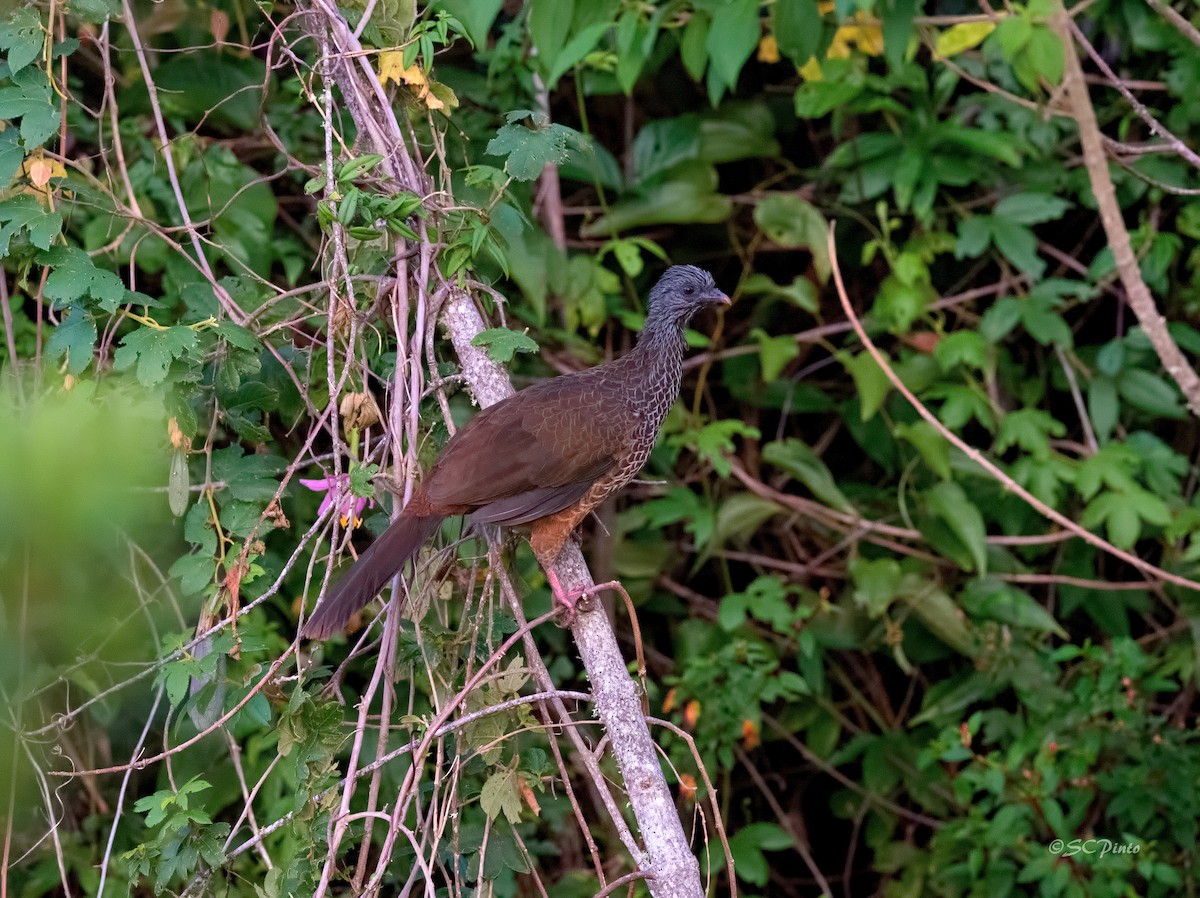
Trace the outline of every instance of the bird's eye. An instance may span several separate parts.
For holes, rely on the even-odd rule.
[[[692,295],[695,291],[694,287],[689,285],[684,288],[684,293],[688,295]]]

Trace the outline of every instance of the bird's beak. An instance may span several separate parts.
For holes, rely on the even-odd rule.
[[[707,301],[713,304],[727,306],[731,304],[731,300],[726,294],[719,290],[713,290],[706,295]]]

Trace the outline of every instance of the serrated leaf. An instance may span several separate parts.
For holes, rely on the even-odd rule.
[[[41,21],[35,9],[31,7],[24,7],[10,13],[7,21],[0,25],[0,48],[7,52],[6,61],[11,75],[23,69],[41,54],[43,48],[44,34]]]
[[[521,110],[507,115],[508,123],[501,127],[494,138],[487,145],[486,154],[506,157],[504,168],[513,178],[520,180],[532,180],[538,177],[547,165],[556,165],[566,159],[569,142],[585,147],[587,140],[578,132],[564,125],[548,122],[543,115],[525,110]],[[532,120],[532,127],[515,123],[526,116]]]
[[[125,300],[127,290],[123,282],[115,273],[97,267],[89,256],[78,247],[56,246],[41,254],[38,259],[52,270],[45,282],[45,295],[55,302],[63,304],[71,303],[89,296],[96,300],[103,311],[112,312]]]
[[[171,362],[196,349],[198,344],[196,332],[187,326],[173,326],[166,328],[140,327],[124,337],[121,346],[114,355],[114,369],[125,370],[137,364],[137,379],[145,386],[152,386],[164,380]]]
[[[38,203],[37,199],[28,194],[18,194],[0,202],[0,257],[8,255],[11,239],[23,230],[27,232],[29,241],[39,249],[48,249],[55,238],[61,232],[63,223],[60,213],[47,211]]]
[[[522,807],[517,772],[510,770],[502,770],[493,773],[483,785],[480,795],[480,808],[494,821],[502,812],[510,823],[516,824],[521,818]]]
[[[0,88],[0,119],[21,119],[20,134],[27,148],[41,145],[59,129],[60,118],[52,102],[52,93],[48,77],[36,67],[26,67],[12,76],[10,86]]]
[[[504,328],[492,328],[481,332],[472,339],[472,345],[480,347],[486,347],[487,354],[493,361],[504,363],[510,362],[518,351],[530,353],[538,351],[538,344],[525,333]]]
[[[66,317],[52,333],[46,347],[47,358],[52,362],[66,355],[68,373],[77,376],[85,370],[92,359],[97,337],[97,329],[92,315],[81,306],[75,305],[70,308]]]

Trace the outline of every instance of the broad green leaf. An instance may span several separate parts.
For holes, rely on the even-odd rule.
[[[780,52],[798,66],[802,66],[811,58],[817,55],[822,39],[822,22],[818,4],[809,0],[777,0],[770,8],[774,34]]]
[[[755,205],[754,221],[772,241],[784,247],[800,247],[809,249],[813,257],[813,263],[822,282],[828,279],[831,269],[827,248],[828,238],[828,224],[819,211],[811,204],[794,194],[772,193]]]
[[[45,295],[58,304],[70,304],[89,296],[96,300],[101,308],[112,313],[125,299],[127,290],[120,278],[113,272],[97,268],[90,257],[79,248],[68,246],[55,246],[38,257],[51,271],[45,282]]]
[[[736,86],[740,72],[757,45],[761,32],[759,17],[759,0],[727,0],[718,6],[713,13],[713,22],[706,44],[712,68],[721,76],[723,83],[731,87]]]
[[[822,459],[805,443],[793,437],[782,441],[774,441],[763,447],[763,460],[785,470],[808,488],[817,499],[841,511],[854,512],[855,508],[838,487],[832,473]]]
[[[481,332],[472,338],[472,345],[487,348],[487,354],[493,361],[504,363],[511,361],[517,352],[523,352],[530,353],[538,351],[538,344],[525,333],[504,328],[492,328]]]
[[[61,118],[52,102],[52,93],[48,77],[39,68],[27,66],[11,76],[11,84],[0,89],[0,119],[21,119],[20,134],[27,148],[40,145],[58,130]]]
[[[990,223],[991,235],[997,249],[1002,253],[1016,266],[1036,279],[1041,277],[1045,269],[1045,264],[1037,254],[1037,241],[1035,235],[1028,227],[1009,220],[993,217]]]
[[[760,363],[762,367],[763,380],[769,382],[777,380],[789,361],[799,356],[799,345],[792,335],[771,336],[760,328],[754,328],[750,335],[758,342]]]
[[[979,654],[980,649],[970,624],[961,610],[943,590],[935,588],[911,595],[905,594],[902,598],[926,627],[936,636],[948,645],[968,657],[974,657]]]
[[[984,617],[1014,626],[1034,630],[1041,633],[1052,633],[1063,639],[1069,639],[1068,634],[1055,618],[1026,592],[1003,582],[989,578],[983,578],[969,582],[960,597],[966,611],[972,615]]]
[[[469,39],[476,48],[487,47],[489,31],[503,5],[503,0],[438,0],[433,4],[433,8],[444,9],[456,18],[463,26]]]
[[[0,48],[6,52],[6,60],[10,75],[19,72],[40,55],[43,49],[44,33],[39,15],[33,7],[24,7],[8,13],[8,20],[0,24]]]
[[[1033,31],[1033,24],[1031,18],[1027,16],[1010,14],[1001,21],[995,30],[995,37],[1006,59],[1012,61],[1016,56],[1028,43]]]
[[[1124,400],[1142,412],[1161,417],[1183,419],[1188,416],[1177,388],[1163,378],[1139,368],[1127,368],[1116,377],[1117,390]]]
[[[1025,51],[1035,71],[1053,87],[1061,83],[1064,67],[1064,50],[1058,35],[1047,26],[1034,27]]]
[[[601,216],[582,229],[583,236],[609,235],[648,225],[683,223],[690,225],[721,222],[729,218],[733,211],[733,204],[729,197],[715,193],[717,178],[716,169],[709,164],[690,160],[671,170],[665,180],[613,204],[607,214]]]
[[[8,254],[11,239],[22,231],[27,231],[29,242],[39,249],[47,249],[62,230],[63,220],[61,214],[43,209],[35,197],[28,194],[19,194],[0,201],[0,258]]]
[[[992,214],[996,217],[1027,225],[1038,224],[1059,219],[1070,206],[1069,202],[1053,195],[1031,192],[1023,192],[1005,198],[996,204]]]
[[[532,180],[539,176],[546,165],[556,165],[566,158],[568,143],[582,144],[587,142],[582,135],[567,126],[548,122],[543,114],[522,110],[506,114],[507,124],[501,127],[494,138],[487,145],[486,154],[506,157],[504,168],[510,175],[518,180]],[[532,128],[516,123],[525,118],[531,118]]]
[[[511,770],[502,770],[492,773],[485,782],[480,793],[480,807],[493,821],[503,813],[510,823],[518,823],[521,817],[522,803],[519,788],[519,773]]]
[[[940,432],[929,422],[922,420],[907,424],[897,424],[895,428],[896,436],[909,442],[916,448],[925,462],[933,472],[943,479],[951,478],[950,451],[950,444]]]
[[[67,361],[67,372],[77,376],[85,370],[92,359],[97,337],[97,330],[95,322],[91,314],[79,305],[72,305],[67,315],[50,336],[46,349],[47,360],[54,361],[66,355]]]
[[[706,559],[709,551],[722,547],[729,541],[743,541],[751,536],[766,521],[784,511],[783,507],[768,499],[747,492],[734,494],[721,502],[717,511],[711,538],[704,543],[704,550],[697,562],[698,566]]]
[[[861,407],[861,420],[865,422],[871,419],[878,411],[891,388],[891,384],[882,368],[878,365],[868,351],[864,351],[855,356],[845,352],[839,352],[837,358],[853,378]]]
[[[854,587],[854,601],[867,611],[870,617],[875,618],[882,616],[898,595],[901,578],[901,570],[898,562],[890,557],[873,560],[857,557],[849,562],[847,569]]]
[[[534,59],[544,74],[554,70],[557,57],[561,54],[567,41],[575,6],[575,0],[530,0],[526,7],[528,11],[528,31],[538,55]],[[591,48],[578,55],[577,60],[582,58]],[[550,81],[546,85],[549,89],[555,85]]]
[[[935,517],[941,520],[969,552],[973,565],[968,569],[981,575],[987,572],[986,530],[982,516],[977,507],[968,497],[960,485],[953,481],[943,481],[926,491],[924,498],[928,511]]]
[[[164,380],[171,362],[185,356],[197,348],[198,343],[196,331],[184,326],[175,326],[166,328],[140,327],[125,336],[120,347],[114,355],[114,369],[125,370],[136,364],[137,379],[145,386],[152,386]]]

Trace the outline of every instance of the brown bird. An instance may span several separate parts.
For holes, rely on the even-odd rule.
[[[707,272],[690,265],[669,267],[650,293],[648,317],[636,347],[622,358],[591,369],[541,382],[484,409],[448,441],[404,510],[334,586],[303,627],[303,637],[321,640],[344,628],[351,615],[367,604],[451,515],[468,514],[474,523],[529,526],[531,547],[546,573],[556,600],[572,612],[578,596],[566,595],[552,569],[555,561],[574,528],[607,497],[630,481],[647,460],[663,421],[680,388],[686,322],[701,308],[730,303]]]

